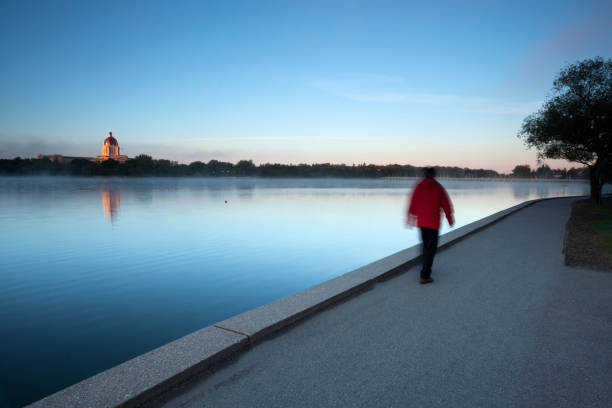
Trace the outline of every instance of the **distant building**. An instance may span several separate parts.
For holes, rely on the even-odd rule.
[[[102,162],[111,159],[123,163],[128,160],[128,156],[120,154],[120,149],[117,140],[113,136],[111,131],[108,136],[103,142],[101,155],[96,157],[83,157],[65,156],[58,154],[47,155],[39,154],[37,159],[47,159],[53,162],[62,163],[69,163],[76,159],[82,159],[97,162]]]
[[[120,149],[117,140],[113,136],[111,131],[108,136],[104,141],[102,147],[102,154],[96,158],[99,162],[111,159],[123,163],[129,158],[125,155],[120,155]]]

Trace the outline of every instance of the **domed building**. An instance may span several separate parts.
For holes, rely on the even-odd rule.
[[[111,159],[122,163],[126,161],[128,157],[124,155],[120,155],[120,149],[116,138],[114,138],[111,131],[108,136],[104,141],[102,147],[101,155],[97,157],[97,161],[103,161]]]

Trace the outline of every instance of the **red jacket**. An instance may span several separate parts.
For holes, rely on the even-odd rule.
[[[450,226],[454,224],[452,203],[445,190],[435,179],[429,178],[425,178],[417,184],[413,191],[407,213],[407,221],[412,224],[415,217],[417,227],[424,227],[438,230],[440,227],[440,214],[443,209]]]

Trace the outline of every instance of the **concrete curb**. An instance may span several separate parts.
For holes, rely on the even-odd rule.
[[[56,407],[87,407],[91,408],[140,406],[198,373],[205,371],[216,363],[246,348],[250,343],[260,340],[266,336],[326,307],[404,271],[420,261],[420,245],[415,245],[350,272],[294,294],[211,325],[91,377],[31,404],[27,408]],[[538,202],[552,198],[527,201],[446,233],[439,238],[439,250],[446,248],[522,209]]]

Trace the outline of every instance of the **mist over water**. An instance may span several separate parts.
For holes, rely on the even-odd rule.
[[[21,406],[205,326],[337,276],[418,243],[417,230],[404,227],[406,197],[415,180],[316,179],[132,178],[52,178],[0,178],[0,339],[0,406]],[[524,201],[536,198],[589,194],[589,184],[584,182],[509,182],[440,180],[452,198],[458,227]],[[441,234],[449,229],[445,223]]]

